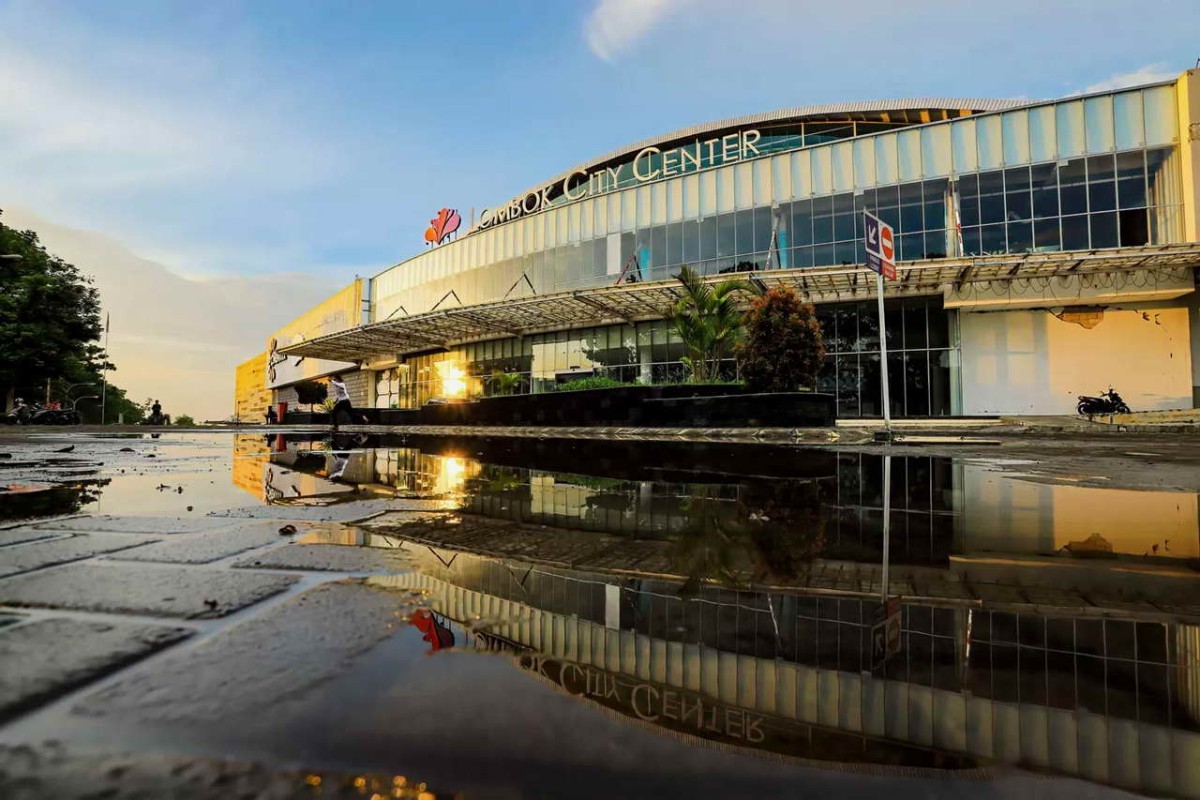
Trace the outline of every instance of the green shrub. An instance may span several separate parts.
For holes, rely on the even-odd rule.
[[[571,381],[553,386],[550,391],[556,392],[582,390],[612,388],[639,385],[635,383],[624,382],[602,376],[595,376]]]
[[[173,425],[184,427],[193,427],[197,424],[192,416],[185,414],[179,414],[173,421]]]
[[[789,287],[776,287],[754,300],[746,316],[744,338],[737,351],[740,374],[752,390],[763,392],[784,392],[813,387],[823,364],[825,352],[821,327],[812,304],[803,302]]]

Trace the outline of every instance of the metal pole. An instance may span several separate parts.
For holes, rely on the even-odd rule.
[[[110,319],[110,315],[106,315],[105,340],[104,348],[105,356],[104,368],[102,371],[102,379],[101,410],[100,424],[104,425],[106,421],[107,374]]]
[[[891,429],[890,400],[890,390],[888,372],[888,353],[886,339],[886,331],[884,301],[884,279],[881,273],[877,273],[877,284],[880,344],[883,413],[885,429],[890,435]]]
[[[890,530],[890,499],[891,477],[891,455],[884,455],[883,491],[883,547],[882,570],[882,603],[887,604],[889,589]]]

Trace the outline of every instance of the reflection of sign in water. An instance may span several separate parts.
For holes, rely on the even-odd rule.
[[[872,628],[872,663],[878,664],[899,653],[901,645],[901,625],[900,604],[898,598],[890,598],[887,602],[877,607],[875,615],[876,621]]]
[[[739,742],[757,745],[768,739],[768,717],[744,709],[715,702],[708,698],[680,689],[630,679],[588,666],[552,659],[533,653],[524,653],[519,660],[521,667],[553,682],[570,694],[586,698],[624,713],[664,727],[708,738],[731,739]],[[785,732],[777,730],[775,738],[789,738]]]

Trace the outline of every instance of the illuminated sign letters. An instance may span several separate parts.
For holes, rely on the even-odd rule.
[[[560,196],[572,201],[612,191],[631,182],[643,183],[747,159],[762,154],[757,145],[761,138],[759,130],[745,130],[706,140],[700,140],[665,151],[653,146],[642,149],[629,161],[613,167],[608,166],[592,171],[574,170],[559,183],[548,184],[511,200],[503,206],[483,210],[475,229],[484,229],[547,209]],[[431,228],[425,235],[429,241]]]

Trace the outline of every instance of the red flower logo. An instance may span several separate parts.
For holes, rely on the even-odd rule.
[[[444,208],[438,212],[436,217],[430,221],[430,226],[425,232],[424,237],[426,241],[432,244],[440,244],[451,234],[458,230],[461,224],[461,218],[456,210]]]

